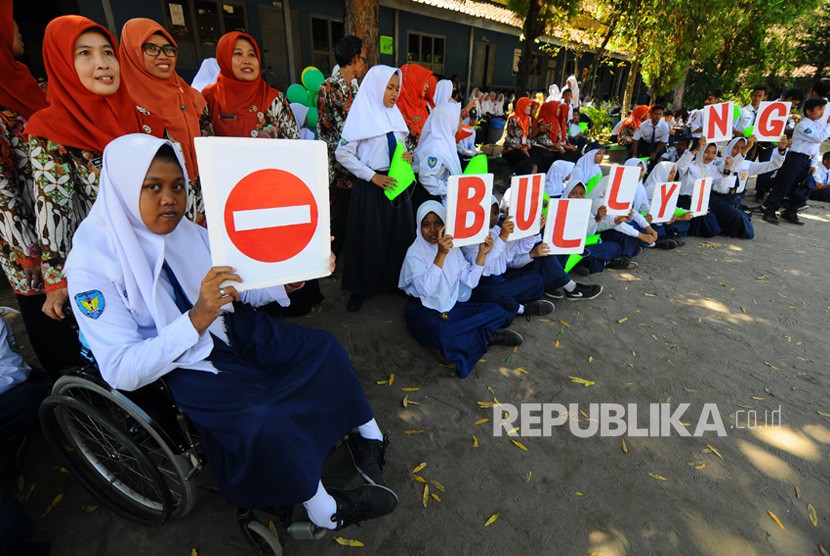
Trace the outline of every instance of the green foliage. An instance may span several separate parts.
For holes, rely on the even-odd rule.
[[[592,123],[587,133],[589,140],[606,143],[610,140],[612,128],[612,119],[609,113],[611,110],[611,105],[607,103],[603,103],[598,106],[582,106],[579,110],[583,113],[590,119]]]

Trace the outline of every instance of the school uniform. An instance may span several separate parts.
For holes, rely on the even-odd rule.
[[[655,165],[651,172],[646,178],[644,184],[645,197],[650,201],[653,197],[655,189],[659,184],[668,182],[668,178],[671,171],[675,166],[675,162],[664,160]],[[658,233],[658,240],[676,238],[678,234],[675,223],[669,223],[652,224],[652,228]],[[675,181],[679,181],[679,177],[675,175]]]
[[[677,208],[690,209],[695,180],[710,177],[714,181],[721,179],[721,174],[714,164],[705,164],[703,156],[707,146],[717,143],[710,142],[693,156],[691,151],[687,151],[678,161],[676,165],[681,184],[677,205]],[[719,234],[721,230],[715,215],[711,211],[704,215],[695,217],[688,221],[681,221],[674,223],[679,237],[690,235],[708,238]]]
[[[386,108],[383,104],[383,93],[392,74],[400,71],[387,66],[374,66],[366,75],[345,122],[340,143],[335,152],[336,160],[358,180],[351,195],[343,273],[343,289],[358,295],[367,296],[396,289],[398,277],[405,253],[413,238],[414,216],[410,199],[412,189],[406,190],[391,202],[385,195],[383,189],[370,182],[375,173],[387,174],[397,142],[404,140],[409,132],[398,107]]]
[[[801,185],[808,175],[811,167],[817,168],[821,165],[820,152],[821,143],[830,136],[830,125],[824,120],[818,121],[809,119],[805,116],[794,130],[792,142],[784,162],[776,175],[775,183],[772,190],[762,207],[766,214],[774,214],[782,205],[786,197],[790,200],[784,210],[790,213],[795,213],[805,202],[809,195],[807,188]]]
[[[777,170],[783,162],[784,156],[777,148],[771,161],[765,162],[754,162],[744,159],[742,155],[734,157],[728,174],[714,182],[710,197],[710,209],[717,219],[723,235],[745,239],[754,239],[754,229],[751,219],[751,211],[743,203],[743,197],[749,177]],[[747,141],[743,137],[733,138],[727,146],[724,152],[729,157],[734,146],[742,141]],[[725,159],[721,158],[715,161],[714,165],[720,169],[725,165]]]
[[[601,235],[600,241],[587,247],[579,264],[587,269],[591,274],[603,271],[610,261],[623,255],[622,244],[616,241],[606,241],[602,239],[602,233],[614,227],[614,217],[608,215],[597,223],[596,218],[597,209],[602,205],[600,198],[599,202],[592,203],[591,214],[586,231],[586,237],[597,234]],[[563,193],[563,198],[569,198],[571,192],[576,185],[583,182],[569,182]],[[558,261],[562,263],[567,262],[567,256]],[[599,191],[598,187],[592,191]]]
[[[415,153],[413,166],[417,171],[420,183],[428,196],[423,201],[429,200],[446,201],[447,181],[450,175],[462,175],[461,163],[457,153],[455,137],[460,117],[461,107],[459,103],[448,103],[436,105],[424,126],[420,141]]]
[[[469,301],[472,291],[478,284],[485,267],[466,262],[460,247],[449,250],[441,269],[433,263],[439,247],[430,243],[421,235],[420,224],[431,211],[446,222],[446,216],[443,206],[435,201],[428,201],[419,207],[417,215],[418,228],[415,240],[408,249],[400,275],[399,286],[410,298],[405,308],[404,315],[409,332],[420,344],[437,348],[444,359],[454,365],[459,378],[465,378],[471,373],[479,359],[487,352],[489,340],[493,332],[510,324],[511,316],[505,309],[495,303],[478,303]]]
[[[136,201],[143,177],[160,146],[171,143],[130,134],[111,143],[105,151],[101,193],[90,214],[78,230],[66,266],[70,297],[80,328],[96,358],[102,377],[114,388],[132,391],[163,377],[180,409],[186,413],[199,431],[200,440],[219,488],[232,504],[250,508],[295,504],[309,499],[317,492],[324,459],[340,437],[373,417],[345,350],[331,334],[277,321],[260,312],[234,313],[232,304],[225,305],[222,314],[201,334],[193,326],[188,311],[200,295],[200,282],[212,266],[206,230],[184,219],[169,234],[157,235],[142,225]],[[242,292],[242,301],[256,306],[273,301],[287,305],[288,299],[282,286]]]
[[[650,119],[643,121],[633,136],[633,141],[638,141],[638,155],[643,156],[649,156],[658,150],[661,146],[665,147],[668,143],[669,137],[669,127],[662,118],[655,126]]]
[[[564,160],[556,160],[551,166],[546,174],[545,183],[545,193],[552,198],[558,198],[562,196],[566,180],[575,167],[575,163]]]
[[[811,177],[815,183],[826,185],[830,184],[830,168],[826,167],[822,162],[818,167],[815,173]],[[813,189],[810,194],[810,199],[825,202],[830,202],[830,189],[817,190]]]

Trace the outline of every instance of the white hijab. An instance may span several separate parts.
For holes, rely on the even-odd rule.
[[[436,106],[450,101],[452,97],[453,85],[452,80],[442,80],[438,81],[434,95],[434,101]]]
[[[198,71],[191,84],[193,88],[201,92],[206,87],[215,83],[220,72],[220,68],[216,59],[217,58],[207,58],[203,60]]]
[[[505,96],[504,94],[498,94],[495,104],[495,115],[498,116],[503,117],[505,114],[504,110]]]
[[[636,211],[650,211],[650,201],[646,191],[642,180],[639,179],[633,203],[633,209]],[[638,158],[629,158],[624,164],[624,166],[640,166],[643,170],[647,169],[644,161]]]
[[[653,196],[655,188],[659,184],[667,182],[670,173],[675,164],[674,162],[666,161],[657,163],[650,173],[646,178],[644,186],[649,199]]]
[[[144,134],[129,134],[113,140],[104,150],[99,192],[90,213],[79,226],[73,238],[73,247],[67,258],[65,270],[69,282],[76,272],[100,276],[114,283],[126,293],[126,303],[131,312],[151,319],[158,331],[182,316],[181,312],[161,282],[160,274],[164,260],[168,263],[190,301],[195,302],[199,296],[201,281],[211,268],[211,258],[206,236],[197,225],[184,218],[170,234],[159,235],[150,231],[143,222],[139,209],[139,201],[143,180],[152,161],[160,147],[172,143]],[[197,344],[185,352],[176,362],[181,367],[204,360],[211,352],[213,343],[209,334],[202,334]],[[174,148],[182,170],[187,178],[184,162],[180,153]]]
[[[402,75],[399,69],[383,65],[372,66],[366,74],[350,109],[344,125],[341,137],[348,141],[362,140],[384,135],[391,131],[408,134],[408,128],[397,105],[387,108],[383,103],[384,94],[387,86],[393,74],[397,73],[399,80],[402,86]]]
[[[460,118],[461,108],[460,103],[446,102],[442,104],[437,104],[430,114],[424,126],[415,154],[415,168],[419,167],[431,157],[435,157],[449,170],[451,175],[460,175],[462,171],[457,149],[457,144],[455,137]]]
[[[571,103],[573,107],[579,107],[580,103],[579,88],[577,79],[574,74],[567,78],[566,85],[571,91],[573,96]]]
[[[546,101],[561,101],[561,92],[559,87],[555,84],[551,84],[549,87],[549,94]]]
[[[290,107],[291,109],[297,124],[301,130],[305,126],[306,118],[309,111],[309,108],[299,103],[290,103]]]
[[[411,286],[416,277],[424,274],[434,264],[434,260],[438,252],[438,245],[429,243],[421,234],[421,222],[431,212],[436,214],[446,224],[446,213],[444,207],[436,201],[429,200],[421,204],[417,211],[416,222],[416,238],[412,245],[408,248],[401,271],[398,287],[411,295],[419,296]],[[451,310],[457,301],[463,297],[460,278],[462,269],[468,264],[459,248],[452,248],[449,252],[444,261],[441,278],[435,292],[429,297],[421,297],[421,303],[426,307],[443,313]],[[470,291],[465,287],[468,299]]]
[[[565,181],[574,169],[575,163],[564,160],[556,160],[551,166],[546,175],[545,186],[545,192],[552,198],[563,196],[563,193]]]
[[[717,150],[717,143],[713,142],[708,142],[706,146],[698,151],[693,161],[687,166],[682,178],[681,195],[691,195],[694,187],[695,180],[707,177],[717,178],[718,170],[714,163],[704,164],[704,151],[710,146],[714,145]]]
[[[568,184],[579,182],[585,184],[598,173],[602,174],[601,166],[594,161],[594,157],[600,149],[593,149],[586,153],[578,160],[570,174],[571,176]]]

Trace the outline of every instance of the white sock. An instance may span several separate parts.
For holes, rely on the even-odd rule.
[[[337,524],[330,519],[336,513],[337,509],[336,501],[325,489],[321,481],[318,484],[317,492],[307,501],[303,503],[311,521],[319,527],[334,530]]]
[[[566,284],[563,287],[565,291],[569,292],[573,292],[575,289],[577,285],[575,281],[571,280]]]
[[[525,309],[524,305],[519,305],[519,307],[517,313],[519,315],[521,315],[525,313]]]
[[[358,426],[358,431],[361,437],[368,440],[374,440],[383,441],[383,435],[377,424],[375,419],[373,418],[365,424]]]

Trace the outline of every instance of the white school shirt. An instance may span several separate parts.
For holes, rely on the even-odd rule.
[[[501,227],[496,225],[489,232],[493,239],[493,247],[486,257],[483,269],[483,276],[498,276],[503,274],[507,270],[508,260],[507,243],[500,238]],[[472,265],[476,265],[476,259],[478,255],[479,245],[470,245],[461,247],[465,259]]]
[[[793,133],[792,143],[790,147],[791,151],[807,155],[813,158],[811,166],[818,168],[821,164],[820,147],[822,142],[830,136],[830,126],[827,122],[811,120],[805,116],[796,127]]]
[[[95,320],[86,316],[78,316],[76,320],[89,345],[94,347],[94,354],[104,380],[114,388],[131,391],[153,382],[177,368],[177,359],[199,341],[200,335],[193,326],[188,313],[184,313],[159,331],[150,317],[132,313],[126,304],[124,288],[105,278],[82,271],[76,271],[68,285],[70,299],[81,292],[98,291],[101,295],[101,304],[104,308]],[[256,307],[274,301],[285,307],[290,303],[283,286],[276,286],[271,288],[241,292],[241,300]],[[217,371],[207,359],[190,365],[186,368],[217,374]],[[172,288],[165,278],[159,282],[172,296]]]
[[[814,176],[814,178],[817,184],[826,185],[830,184],[830,168],[825,167],[823,164],[818,166],[817,170]]]
[[[776,171],[782,165],[785,158],[785,154],[781,154],[776,147],[770,161],[764,162],[754,162],[747,160],[740,154],[734,158],[731,166],[732,172],[729,176],[725,176],[720,179],[713,182],[712,191],[721,194],[729,194],[730,190],[735,187],[735,194],[741,194],[745,191],[749,177]],[[715,166],[721,171],[725,163],[725,159],[721,158],[714,162]]]
[[[1,316],[0,319],[0,395],[17,385],[26,381],[30,372],[30,368],[25,362],[19,352],[13,331],[9,325]]]
[[[448,186],[447,181],[451,174],[449,169],[442,164],[444,163],[437,159],[433,167],[429,165],[429,157],[423,157],[419,162],[417,170],[419,183],[432,195],[441,197],[442,201],[446,196]]]
[[[390,164],[389,145],[386,134],[374,137],[353,141],[341,140],[335,152],[335,158],[340,164],[356,177],[365,181],[370,181],[375,173],[388,171]],[[396,140],[402,141],[406,139],[407,134],[402,132],[395,132]]]
[[[614,229],[626,235],[633,237],[639,237],[640,231],[635,228],[628,222],[624,222],[614,226]],[[648,222],[640,213],[635,210],[633,213],[632,221],[645,230],[651,225]]]
[[[742,108],[741,113],[741,117],[733,123],[733,131],[742,134],[745,128],[754,125],[757,111],[751,104]]]
[[[689,116],[689,126],[691,130],[692,137],[696,138],[700,138],[702,136],[703,116],[703,109],[697,109],[692,112]]]
[[[676,147],[671,147],[661,156],[661,160],[672,162],[677,162],[680,157],[677,155],[677,151]],[[683,153],[688,151],[688,150]]]
[[[662,118],[655,127],[650,118],[642,123],[633,136],[633,140],[636,141],[642,139],[650,142],[652,138],[652,133],[654,130],[654,148],[661,143],[667,143],[669,138],[669,127]]]

